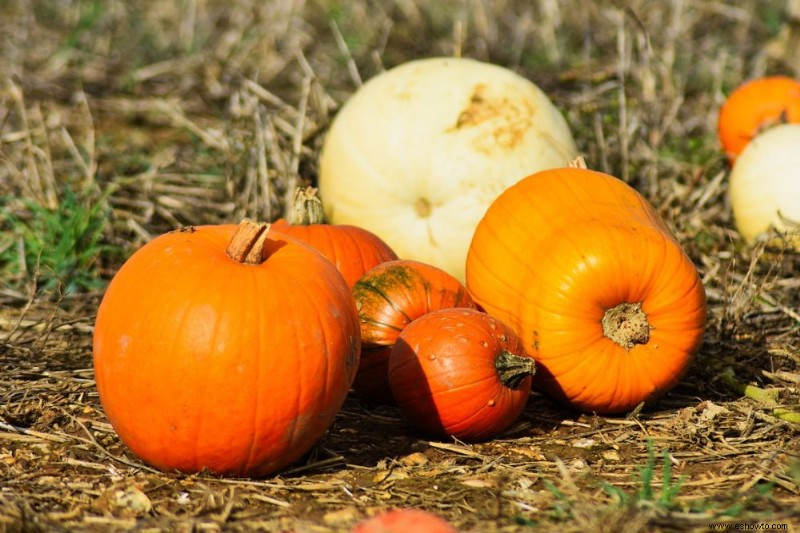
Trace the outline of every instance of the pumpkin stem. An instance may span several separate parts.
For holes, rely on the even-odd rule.
[[[295,225],[327,224],[328,220],[324,212],[323,206],[321,201],[317,195],[317,189],[312,187],[298,187],[294,193],[292,209],[289,218],[289,224]]]
[[[582,155],[578,155],[575,159],[571,160],[568,165],[569,168],[588,169],[585,159]]]
[[[498,355],[495,361],[495,367],[501,382],[508,388],[515,389],[521,384],[524,379],[535,374],[535,361],[532,357],[520,356],[505,350]]]
[[[619,345],[627,349],[631,349],[638,344],[646,344],[649,340],[651,327],[645,314],[642,310],[642,303],[623,303],[605,311],[602,321],[603,334]]]
[[[245,264],[260,264],[264,262],[266,258],[264,249],[270,224],[257,222],[247,219],[243,219],[238,226],[226,249],[226,254],[234,261]]]

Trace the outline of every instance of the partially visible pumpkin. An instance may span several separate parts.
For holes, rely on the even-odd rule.
[[[720,109],[717,128],[720,142],[730,161],[735,161],[747,144],[761,132],[773,126],[783,123],[800,123],[800,81],[784,76],[769,76],[750,80],[737,87],[727,98]]]
[[[393,396],[404,415],[415,425],[431,435],[441,438],[454,437],[467,442],[487,440],[506,430],[519,416],[525,406],[531,390],[531,377],[535,372],[535,362],[525,351],[517,335],[501,321],[477,310],[450,308],[432,312],[415,320],[403,330],[392,349],[389,359],[388,379]]]
[[[475,304],[462,283],[446,272],[434,266],[412,260],[401,259],[383,263],[371,269],[355,283],[352,290],[360,322],[363,353],[353,387],[360,396],[376,402],[391,403],[392,399],[388,384],[388,351],[383,349],[392,345],[404,328],[414,320],[432,311],[452,307],[462,307],[475,308]]]
[[[728,190],[735,224],[743,237],[750,243],[768,234],[771,229],[788,237],[787,242],[800,251],[800,124],[783,124],[772,128],[756,137],[742,152],[731,170]]]
[[[567,122],[540,87],[507,68],[466,58],[436,57],[407,62],[375,76],[358,89],[336,115],[325,138],[319,162],[319,188],[332,223],[359,225],[381,237],[399,256],[435,265],[463,282],[466,253],[474,228],[493,199],[509,186],[533,171],[565,165],[578,154]]]
[[[430,512],[419,509],[401,508],[383,512],[356,525],[351,533],[457,533],[456,529],[451,526],[446,520]]]
[[[639,193],[616,177],[582,168],[561,168],[532,174],[507,190],[493,203],[476,229],[467,260],[467,285],[476,302],[492,315],[511,325],[538,363],[535,385],[562,401],[586,412],[622,413],[671,389],[685,372],[702,342],[706,312],[705,293],[696,268],[657,213]]]
[[[278,230],[310,244],[337,267],[350,287],[368,270],[383,262],[397,259],[395,252],[382,240],[374,234],[358,226],[329,224],[315,188],[298,188],[295,192],[291,214],[288,220],[281,219],[275,222],[274,227]]]
[[[244,221],[241,225],[203,226],[165,234],[145,244],[124,263],[108,286],[97,313],[93,342],[95,376],[101,403],[118,436],[143,461],[165,471],[197,472],[206,469],[221,475],[259,477],[279,471],[304,455],[329,427],[347,395],[357,367],[360,351],[358,318],[349,288],[336,268],[312,248],[263,224]]]

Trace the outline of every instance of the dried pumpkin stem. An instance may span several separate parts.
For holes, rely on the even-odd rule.
[[[520,386],[524,379],[535,374],[535,361],[532,357],[520,356],[508,351],[502,351],[495,360],[495,367],[501,382],[508,388],[515,389]]]
[[[630,349],[639,344],[646,344],[649,340],[651,327],[643,310],[641,302],[637,303],[623,303],[605,311],[602,321],[603,335],[626,349]]]
[[[579,155],[574,159],[568,162],[568,168],[588,169],[585,159],[582,155]]]
[[[243,219],[240,223],[236,231],[227,246],[226,253],[231,259],[237,262],[245,264],[261,264],[266,259],[264,249],[270,225],[267,223],[260,223],[247,219]]]
[[[317,194],[317,189],[312,187],[298,187],[294,194],[292,210],[289,219],[290,224],[297,225],[327,224],[328,222],[322,203]]]

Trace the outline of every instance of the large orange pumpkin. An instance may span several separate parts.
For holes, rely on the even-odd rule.
[[[467,442],[482,441],[493,437],[505,430],[517,419],[524,408],[531,390],[531,377],[535,371],[534,359],[526,353],[517,335],[504,323],[482,312],[472,309],[449,308],[431,312],[414,321],[404,329],[391,350],[388,374],[392,394],[402,412],[413,424],[431,435],[442,438],[454,437]]]
[[[453,307],[475,308],[475,304],[462,283],[442,269],[422,262],[404,259],[381,263],[370,270],[355,283],[352,291],[358,312],[361,330],[362,354],[357,375],[352,387],[362,397],[376,402],[393,403],[387,377],[389,350],[403,329],[414,320],[432,311]]]
[[[301,457],[324,434],[344,401],[357,367],[360,347],[358,318],[349,288],[335,267],[311,247],[262,225],[245,221],[241,225],[203,226],[162,235],[137,250],[113,277],[98,310],[94,333],[94,369],[100,400],[111,423],[123,442],[144,461],[164,471],[196,472],[204,469],[231,476],[262,476],[279,471]]]
[[[555,397],[585,411],[611,413],[627,411],[673,387],[685,371],[703,338],[706,310],[705,294],[696,268],[654,210],[641,195],[618,178],[586,169],[564,168],[535,173],[509,188],[492,204],[476,229],[467,258],[467,285],[476,302],[488,312],[510,325],[539,364],[534,382]]]
[[[718,136],[721,144],[731,162],[735,161],[746,145],[761,131],[768,127],[782,123],[800,123],[800,81],[784,76],[769,76],[748,81],[738,87],[730,94],[721,107],[718,119]]]
[[[316,193],[316,189],[309,187],[296,189],[291,215],[288,220],[281,219],[275,222],[274,227],[280,231],[310,244],[337,267],[350,287],[369,269],[383,262],[397,259],[397,255],[386,243],[373,233],[357,226],[349,225],[333,225],[328,223],[322,204]]]

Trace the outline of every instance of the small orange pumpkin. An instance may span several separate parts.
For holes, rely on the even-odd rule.
[[[322,204],[316,193],[316,188],[298,188],[295,192],[292,211],[289,220],[280,219],[273,224],[276,229],[311,245],[337,267],[350,287],[368,270],[383,262],[397,259],[397,255],[386,243],[373,233],[360,227],[351,225],[333,225],[328,223]]]
[[[673,387],[685,371],[702,341],[706,312],[705,292],[694,265],[649,203],[629,185],[611,176],[580,167],[541,171],[522,180],[497,197],[476,229],[467,258],[467,285],[476,302],[488,312],[510,325],[539,364],[534,383],[552,396],[587,412],[614,413],[627,411]]]
[[[389,351],[381,348],[391,347],[403,329],[414,320],[432,311],[452,307],[462,307],[475,308],[475,304],[462,283],[440,268],[418,261],[400,259],[382,263],[371,269],[354,284],[352,291],[358,313],[361,327],[362,355],[353,387],[360,396],[376,402],[391,403],[392,399],[387,376]]]
[[[430,512],[419,509],[399,508],[383,512],[357,524],[351,533],[457,533],[456,529],[451,526],[446,520]]]
[[[531,377],[535,371],[535,361],[524,351],[521,341],[509,327],[495,318],[477,310],[449,308],[429,313],[410,323],[399,336],[390,353],[388,377],[393,396],[404,415],[416,426],[428,433],[442,438],[453,437],[469,442],[486,440],[504,431],[517,419],[525,406],[531,390]]]
[[[717,129],[720,142],[730,161],[734,162],[746,145],[761,131],[771,126],[781,123],[800,123],[800,81],[784,76],[769,76],[748,81],[736,88],[725,101],[720,110]]]
[[[336,268],[311,247],[264,225],[246,221],[239,225],[205,226],[165,234],[147,243],[130,257],[113,278],[98,309],[93,340],[95,374],[100,400],[112,425],[124,443],[145,462],[165,471],[197,472],[204,469],[230,476],[263,476],[283,469],[306,453],[329,427],[346,397],[356,370],[360,351],[358,318],[349,288]]]

